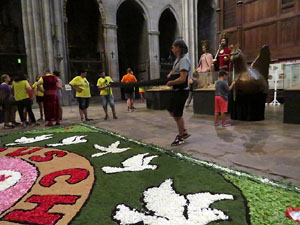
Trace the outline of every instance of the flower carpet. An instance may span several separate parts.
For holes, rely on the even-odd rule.
[[[220,224],[225,225],[286,225],[299,223],[300,192],[299,188],[290,184],[280,183],[246,173],[225,168],[212,163],[198,160],[183,154],[133,140],[105,130],[99,129],[81,124],[71,126],[37,130],[0,136],[0,224],[34,224],[57,225],[67,224],[78,225],[210,225]]]

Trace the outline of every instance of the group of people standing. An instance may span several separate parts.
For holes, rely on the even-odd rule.
[[[36,96],[36,100],[39,106],[41,119],[42,121],[45,114],[46,126],[53,126],[54,121],[58,126],[62,118],[62,110],[61,106],[62,100],[62,82],[59,78],[59,72],[51,73],[48,70],[44,75],[37,78],[32,87],[24,76],[17,77],[11,82],[9,75],[1,75],[2,83],[8,91],[11,103],[4,105],[5,113],[5,127],[11,127],[16,124],[13,112],[16,104],[23,127],[28,124],[26,120],[26,114],[28,113],[31,123],[37,125],[35,117],[32,111],[32,91]],[[176,58],[171,72],[169,73],[167,86],[169,86],[173,89],[168,110],[170,114],[176,122],[178,130],[178,134],[171,145],[176,146],[184,143],[184,139],[187,139],[190,135],[186,129],[183,117],[184,107],[189,95],[189,86],[191,86],[191,76],[192,68],[190,60],[188,56],[188,48],[186,44],[183,40],[176,40],[173,44],[172,51]],[[207,45],[203,45],[203,54],[200,59],[199,63],[198,72],[213,72],[217,66],[217,70],[222,70],[219,74],[219,80],[216,84],[215,113],[215,126],[219,125],[218,120],[222,119],[222,125],[229,125],[225,123],[225,113],[227,112],[228,98],[228,91],[233,88],[234,83],[229,87],[227,81],[227,73],[230,69],[230,51],[227,46],[228,40],[224,37],[221,42],[217,57],[214,59],[208,51]],[[87,79],[87,71],[81,71],[79,75],[72,79],[69,83],[76,91],[76,97],[79,104],[79,112],[81,121],[90,121],[87,110],[89,106],[91,96],[90,85]],[[97,84],[102,100],[102,104],[105,115],[104,120],[109,119],[107,106],[110,105],[114,119],[118,119],[116,113],[113,93],[110,85],[113,81],[111,77],[102,72]],[[134,87],[125,88],[125,96],[127,100],[128,111],[134,111]],[[127,68],[127,74],[123,76],[121,82],[125,83],[138,82],[130,68]],[[142,86],[139,91],[142,96],[144,91]],[[221,112],[221,118],[219,117]]]
[[[77,76],[68,83],[76,90],[76,96],[79,106],[79,112],[81,121],[91,121],[90,117],[89,119],[87,110],[89,106],[90,98],[91,98],[90,85],[87,79],[87,71],[81,71],[79,76]],[[109,120],[108,109],[108,104],[112,111],[113,119],[118,119],[116,112],[115,106],[115,102],[113,92],[110,83],[114,82],[112,78],[104,72],[102,72],[97,82],[97,88],[99,89],[102,102],[102,106],[105,114],[104,120]],[[127,100],[128,111],[133,112],[135,108],[134,105],[134,101],[135,97],[134,93],[135,91],[134,87],[125,88],[125,96]],[[121,82],[123,83],[127,83],[138,82],[132,71],[129,67],[127,70],[127,74],[123,76]],[[139,90],[142,100],[144,95],[144,90],[141,86]]]
[[[36,81],[33,85],[29,83],[28,78],[24,75],[15,76],[12,80],[9,75],[5,74],[0,77],[2,82],[0,89],[1,104],[4,111],[4,128],[8,129],[13,128],[17,125],[19,125],[16,121],[16,111],[18,111],[21,123],[24,128],[29,124],[36,126],[39,125],[32,110],[33,100],[35,96],[40,110],[40,121],[42,121],[44,116],[47,122],[46,126],[53,126],[53,122],[56,122],[56,125],[59,125],[62,118],[62,82],[59,77],[60,73],[56,71],[52,74],[47,70],[44,75],[36,77]]]

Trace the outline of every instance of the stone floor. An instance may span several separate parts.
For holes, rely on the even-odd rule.
[[[266,120],[259,122],[243,122],[235,121],[234,126],[225,128],[213,127],[213,116],[194,115],[191,107],[185,111],[184,118],[188,129],[192,136],[188,139],[184,145],[177,147],[171,147],[170,144],[177,134],[175,122],[170,117],[166,111],[155,111],[147,110],[144,103],[137,103],[135,112],[131,113],[127,111],[127,107],[125,102],[116,103],[116,107],[119,119],[104,121],[104,114],[99,104],[92,104],[89,109],[89,116],[95,120],[89,124],[116,132],[130,138],[153,144],[176,151],[187,153],[193,157],[208,161],[213,161],[220,165],[253,173],[277,180],[291,182],[300,186],[300,125],[291,125],[282,123],[283,111],[283,107],[267,107]],[[63,124],[80,123],[77,106],[72,107],[64,107],[64,117]],[[15,132],[24,129],[20,128],[12,130],[4,130],[1,125],[0,133],[6,133]],[[35,108],[35,114],[38,118],[38,112]],[[25,129],[35,129],[37,128],[29,127]]]

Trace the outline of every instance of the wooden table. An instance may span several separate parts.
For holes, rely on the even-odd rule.
[[[170,103],[170,99],[173,91],[170,89],[148,89],[145,94],[147,109],[158,110],[166,110],[168,107]]]
[[[193,104],[194,112],[195,114],[214,115],[215,107],[215,89],[209,89],[201,88],[203,89],[198,89],[194,90],[193,94],[194,94],[193,100]]]

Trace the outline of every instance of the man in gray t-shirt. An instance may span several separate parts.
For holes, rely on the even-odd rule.
[[[188,75],[185,82],[181,84],[177,85],[173,85],[173,90],[187,90],[188,88],[189,73],[191,72],[191,64],[190,59],[189,59],[187,54],[186,53],[183,57],[177,58],[173,65],[172,74],[170,78],[170,80],[175,80],[180,77],[180,72],[183,71],[187,71],[188,73]]]

